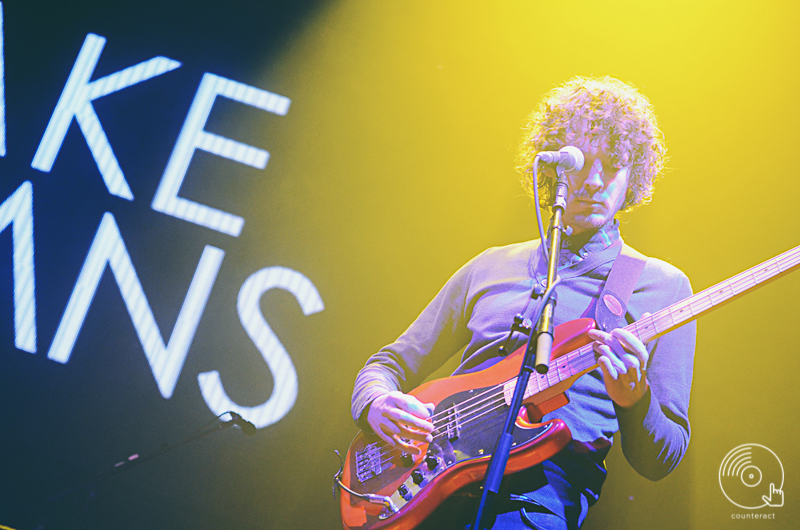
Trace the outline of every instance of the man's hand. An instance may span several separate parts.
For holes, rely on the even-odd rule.
[[[598,362],[601,368],[607,393],[616,404],[623,407],[631,407],[643,397],[647,391],[646,368],[649,355],[645,346],[636,336],[622,328],[618,328],[609,333],[598,330],[590,330],[589,335],[595,342],[593,346]]]
[[[391,445],[396,446],[411,454],[420,454],[422,449],[412,443],[415,441],[422,442],[431,442],[434,425],[429,420],[433,413],[435,407],[433,403],[424,404],[414,397],[398,391],[392,391],[376,398],[371,402],[367,420],[369,424],[377,435]]]

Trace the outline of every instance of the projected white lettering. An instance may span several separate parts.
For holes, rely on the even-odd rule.
[[[113,195],[129,200],[134,198],[91,102],[96,99],[113,93],[178,68],[181,63],[164,57],[156,57],[89,83],[107,39],[90,33],[85,40],[31,164],[33,168],[47,173],[51,170],[73,117],[76,119],[100,171],[109,192]]]
[[[104,272],[110,268],[162,397],[172,397],[226,252],[206,244],[166,345],[113,214],[104,212],[57,328],[46,357],[59,363],[68,363]],[[243,228],[244,218],[177,196],[195,151],[199,149],[259,169],[266,168],[269,152],[203,130],[218,95],[279,115],[286,115],[290,104],[289,98],[209,73],[204,74],[151,204],[152,209],[236,237]],[[130,201],[134,198],[93,106],[92,101],[180,67],[180,62],[160,56],[90,82],[107,39],[90,33],[85,39],[30,165],[43,173],[51,171],[74,116],[110,194]],[[218,371],[204,372],[197,377],[206,404],[216,415],[231,409],[262,428],[278,421],[294,406],[298,390],[297,374],[289,355],[259,310],[259,299],[268,290],[278,288],[293,293],[305,316],[324,310],[322,299],[312,282],[296,270],[270,266],[251,275],[239,290],[237,309],[242,324],[273,375],[274,385],[270,399],[254,407],[241,406],[229,398],[224,389]],[[31,353],[37,353],[36,293],[35,288],[33,184],[26,180],[0,204],[0,232],[11,226],[13,250],[14,340],[16,348]],[[0,156],[5,156],[5,113],[2,5],[0,1]]]
[[[14,307],[15,347],[30,353],[36,353],[36,312],[35,297],[34,256],[32,186],[27,180],[9,197],[0,206],[0,233],[12,224]]]
[[[195,149],[199,149],[260,169],[265,169],[269,156],[268,152],[203,130],[217,96],[222,96],[279,115],[285,115],[291,102],[288,98],[211,74],[206,72],[203,77],[152,202],[152,209],[234,236],[239,236],[244,224],[244,218],[179,197],[178,192],[184,179]]]
[[[3,17],[2,2],[0,2],[0,156],[6,156],[6,130],[5,107],[4,57],[4,44]]]
[[[199,374],[198,379],[203,396],[208,406],[215,414],[219,415],[227,411],[235,411],[253,423],[260,429],[280,420],[294,405],[297,394],[297,375],[291,359],[285,349],[260,312],[259,303],[261,296],[270,289],[279,288],[291,292],[296,298],[305,316],[324,310],[324,306],[321,298],[313,283],[300,273],[284,267],[269,267],[252,274],[244,283],[239,293],[237,307],[241,322],[253,342],[259,350],[272,372],[274,383],[272,394],[266,402],[254,407],[241,406],[230,399],[225,392],[218,371],[212,371]]]
[[[48,358],[63,363],[68,361],[106,265],[110,266],[161,393],[166,398],[171,397],[176,383],[224,256],[223,250],[206,245],[169,341],[165,345],[117,225],[112,214],[105,213],[88,253],[48,353]]]

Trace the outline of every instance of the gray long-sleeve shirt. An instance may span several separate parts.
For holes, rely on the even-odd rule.
[[[538,240],[489,249],[478,255],[456,272],[419,316],[399,338],[372,356],[357,376],[352,403],[353,418],[358,422],[368,404],[377,396],[391,390],[410,391],[454,354],[464,348],[457,374],[486,368],[502,358],[498,352],[516,313],[531,315],[537,303],[530,295],[534,282],[541,282],[546,276],[546,264],[539,251]],[[621,433],[622,449],[629,463],[642,475],[652,480],[663,478],[679,463],[687,448],[690,435],[688,411],[696,331],[695,324],[690,323],[648,344],[650,357],[646,371],[650,389],[642,400],[629,409],[616,406],[606,393],[601,372],[597,369],[581,377],[566,393],[571,403],[547,415],[544,419],[561,418],[569,427],[574,440],[567,454],[579,459],[588,457],[597,465],[592,477],[571,476],[570,463],[559,464],[570,487],[587,495],[591,505],[596,499],[606,474],[602,462],[617,430]],[[596,304],[618,250],[618,222],[595,233],[584,245],[577,237],[567,238],[560,257],[558,299],[555,321],[556,325],[582,317],[594,317]],[[648,258],[627,308],[626,321],[633,322],[646,312],[652,313],[692,295],[688,278],[678,269],[658,259]],[[526,337],[519,335],[509,352],[525,344]],[[561,491],[552,495],[571,495],[575,493]],[[553,504],[545,498],[543,504]]]

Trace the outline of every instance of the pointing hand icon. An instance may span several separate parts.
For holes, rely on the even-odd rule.
[[[784,500],[783,491],[779,489],[776,489],[774,483],[770,483],[770,492],[769,496],[763,495],[762,499],[768,506],[773,507],[779,507],[783,506]]]

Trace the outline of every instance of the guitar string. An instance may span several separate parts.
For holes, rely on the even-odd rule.
[[[488,388],[484,391],[459,403],[459,405],[465,405],[467,406],[460,410],[466,410],[473,406],[480,405],[483,401],[473,403],[474,401],[484,397],[506,383],[502,383]],[[452,408],[447,408],[431,416],[430,421],[435,424],[445,416],[452,413]],[[486,399],[491,399],[491,395]]]
[[[800,257],[800,249],[795,248],[706,289],[653,314],[647,319],[641,320],[634,323],[637,334],[641,338],[641,330],[647,330],[649,325],[653,325],[658,333],[660,325],[666,324],[663,329],[668,329],[681,325],[686,322],[686,318],[680,316],[676,322],[676,310],[687,309],[693,318],[712,309],[719,304],[737,297],[746,291],[757,287],[778,275],[785,273],[791,268],[797,265]],[[766,272],[766,276],[759,279],[757,274]],[[714,300],[715,295],[721,295],[722,299],[717,301]],[[769,271],[777,268],[777,272]]]
[[[473,410],[473,415],[459,422],[460,427],[465,426],[469,422],[497,409],[497,404],[502,404],[505,400],[501,397],[503,393],[502,389],[498,389],[503,385],[497,385],[491,390],[496,390],[492,397],[484,400],[480,403],[486,406],[491,406],[492,408],[485,410],[479,414],[475,415]],[[382,441],[375,447],[378,447],[381,458],[386,455],[390,455],[391,453],[396,451],[402,453],[402,449]],[[446,429],[444,432],[440,432],[433,437],[434,440],[447,434]],[[436,430],[440,429],[441,427],[446,426],[447,422],[443,422],[444,424],[437,425]],[[388,448],[388,452],[383,450]],[[385,463],[382,459],[381,464]]]
[[[547,389],[573,376],[589,366],[585,364],[586,359],[585,354],[590,350],[586,345],[557,359],[554,364],[556,368],[545,375],[529,380],[528,387],[537,393]],[[485,392],[479,395],[459,403],[458,413],[464,415],[474,412],[474,409],[493,399],[498,395],[496,392],[485,399],[476,403],[470,403],[467,407],[462,406],[498,388],[503,387],[502,393],[505,393],[505,385],[513,381],[516,385],[516,380],[512,379],[502,384],[491,388]],[[564,378],[560,378],[558,373],[565,365],[578,370],[572,370],[571,373]],[[448,415],[452,414],[452,409],[446,409],[434,416]],[[540,386],[542,382],[546,385],[544,387]],[[574,355],[570,359],[570,354],[578,354]],[[468,423],[468,419],[461,423]],[[436,425],[436,420],[432,422]],[[583,366],[578,367],[579,364]],[[537,388],[530,388],[533,386]]]
[[[496,410],[500,409],[506,406],[504,397],[501,397],[502,392],[498,392],[495,396],[495,402],[490,404],[493,406],[478,414],[475,414],[469,418],[459,423],[459,426],[463,428],[468,424],[477,420]],[[402,453],[402,450],[398,447],[385,444],[383,448],[378,451],[381,459],[379,463],[381,466],[392,459],[395,456],[391,454],[396,451]],[[441,437],[447,436],[447,431],[443,432],[440,432],[433,437],[434,440]],[[382,450],[388,447],[387,451]],[[388,459],[384,459],[387,455]]]
[[[489,388],[480,394],[461,403],[465,403],[480,398],[485,398],[476,403],[472,403],[467,407],[458,412],[462,413],[466,412],[468,415],[474,408],[491,401],[503,393],[502,388],[505,384],[499,384]],[[440,418],[431,422],[434,424],[435,430],[447,424],[447,418]],[[397,447],[389,444],[381,439],[381,442],[377,442],[379,448],[383,446],[388,446],[392,449],[398,449]],[[434,416],[441,416],[446,413],[450,412],[452,415],[452,409],[446,409],[440,413],[438,413]],[[487,397],[486,398],[487,394],[492,394]]]
[[[395,451],[400,451],[400,449],[391,445],[386,452],[380,450],[379,454],[381,459],[379,463],[381,467],[386,463],[392,460],[397,455],[391,455]],[[470,423],[479,419],[489,413],[495,410],[500,409],[505,405],[506,407],[504,399],[497,400],[496,406],[488,410],[469,419],[469,421],[465,422],[460,426],[464,427],[468,423]],[[446,436],[446,433],[441,433],[433,437],[435,439],[441,436]]]
[[[478,403],[473,403],[469,408],[476,409],[474,408],[484,405],[484,410],[478,414],[475,410],[464,413],[466,409],[458,411],[466,416],[463,420],[459,422],[459,426],[463,427],[470,423],[479,419],[487,414],[506,406],[504,393],[505,384],[499,384],[478,395],[483,396],[490,392],[494,393],[488,398],[484,399]],[[381,460],[379,464],[381,466],[393,458],[392,453],[396,451],[402,453],[402,449],[396,446],[387,443],[382,440],[380,442],[376,442],[376,446],[379,450]],[[585,355],[589,350],[587,345],[559,358],[565,360],[561,362],[570,362],[569,355],[572,354],[572,362],[581,361],[582,365],[586,360]],[[438,434],[433,437],[434,440],[447,434],[446,431]],[[501,399],[497,399],[502,394],[504,395]],[[385,455],[390,458],[384,460]],[[475,400],[478,396],[469,399]],[[461,403],[465,403],[470,400],[466,400]],[[485,406],[491,406],[487,410]],[[449,409],[442,412],[447,413]],[[546,380],[545,377],[539,380]],[[547,388],[552,385],[548,384]],[[539,391],[544,390],[540,388]]]
[[[458,412],[466,417],[459,425],[465,425],[471,421],[479,418],[484,415],[497,409],[496,406],[475,416],[475,408],[488,403],[492,405],[500,402],[489,403],[505,391],[497,389],[506,387],[504,383],[490,388],[483,392],[471,398],[460,403],[462,405],[469,403],[467,407],[461,407]],[[584,361],[583,355],[589,351],[590,346],[587,345],[560,357],[555,362],[556,368],[561,368],[565,363],[569,364],[576,361]],[[381,442],[376,442],[376,446],[383,454],[383,449],[389,447],[389,453],[396,451],[403,452],[400,448],[389,444],[381,439]],[[547,376],[544,376],[534,380],[543,381],[547,384],[544,388],[538,388],[540,384],[537,384],[537,391],[541,391],[553,385]],[[444,416],[452,413],[452,409],[446,409],[436,414],[432,418]],[[433,420],[436,429],[442,426],[440,420]],[[471,402],[483,397],[491,393],[490,396],[475,403],[470,403]],[[558,378],[558,369],[551,372]],[[474,414],[471,419],[468,414]],[[533,381],[529,381],[529,386],[531,385]],[[441,419],[447,420],[450,418],[440,418]],[[435,438],[443,434],[440,434],[433,437]],[[554,382],[561,382],[561,379]],[[577,355],[578,359],[574,359]]]
[[[493,397],[482,402],[484,406],[482,411],[472,411],[472,415],[465,418],[458,422],[458,427],[463,428],[475,421],[485,416],[490,413],[507,406],[503,390],[494,393]],[[378,451],[381,458],[380,465],[382,465],[394,457],[390,454],[395,451],[403,452],[399,447],[387,445],[384,441],[383,447]],[[441,437],[447,436],[447,431],[441,431],[433,437],[433,441]],[[389,459],[383,460],[383,456],[389,456]],[[383,449],[388,447],[388,451],[384,452]],[[498,384],[496,388],[502,386]]]
[[[470,417],[459,424],[463,428],[468,424],[478,420],[490,413],[508,406],[505,401],[504,397],[496,399],[491,408],[489,408],[478,414],[474,414]],[[400,448],[386,444],[388,447],[388,451],[379,450],[379,455],[381,459],[377,465],[382,466],[394,458],[393,452],[395,451],[402,452]],[[440,437],[447,436],[447,432],[441,432],[432,438],[435,439]],[[495,397],[500,397],[498,392]]]
[[[673,311],[679,305],[688,309],[691,315],[695,317],[695,311],[691,303],[693,300],[697,304],[704,304],[708,303],[712,308],[715,304],[713,300],[713,295],[717,293],[717,288],[722,289],[728,288],[733,294],[725,297],[725,299],[734,298],[741,293],[736,293],[736,289],[741,287],[752,288],[758,286],[763,280],[759,280],[755,278],[755,274],[765,264],[761,264],[711,288],[703,291],[709,291],[708,293],[702,292],[683,301],[662,311],[657,312],[645,321],[638,321],[634,323],[635,329],[637,336],[641,333],[639,325],[644,324],[644,330],[650,325],[654,325],[657,331],[660,324],[668,322],[667,327],[671,327],[675,325],[675,318]],[[477,403],[473,403],[458,412],[465,412],[471,408],[473,409],[482,405],[486,405],[489,401],[498,397],[501,392],[494,391],[503,385],[495,385],[495,386],[461,403],[462,405],[480,398],[491,392],[495,392],[491,396]],[[491,406],[493,407],[478,414],[476,416],[472,410],[472,417],[467,417],[459,426],[463,426],[499,408],[499,406]],[[392,451],[401,451],[397,446],[390,446],[385,442],[381,441],[383,445],[380,449],[381,456],[389,455]],[[452,409],[446,409],[430,417],[432,421],[436,425],[435,417],[452,414]],[[773,263],[767,266],[764,270],[776,265],[780,271],[780,259],[776,259],[777,263]],[[433,439],[446,435],[446,432],[441,432],[433,437]],[[389,452],[385,454],[382,449],[389,446]],[[710,307],[703,306],[700,312],[710,309]],[[575,351],[580,354],[587,352],[581,352],[580,349]],[[773,277],[775,274],[770,274],[767,279]],[[558,359],[566,359],[567,355]],[[751,278],[747,277],[747,273],[750,273]],[[788,254],[798,249],[794,249],[786,254]],[[505,405],[505,398],[501,401]],[[493,405],[500,402],[496,401]]]
[[[535,379],[535,381],[542,381],[546,383],[545,388],[539,388],[538,382],[536,390],[538,392],[546,389],[553,385],[563,381],[565,379],[559,379],[559,371],[566,366],[577,363],[579,361],[583,364],[585,355],[592,350],[591,343],[580,347],[559,357],[553,361],[556,369],[551,371],[547,374],[540,377],[534,377],[529,383],[529,387]],[[468,410],[471,405],[479,405],[480,403],[470,403],[484,396],[488,393],[492,391],[500,385],[496,385],[481,393],[459,403],[462,407],[460,411]],[[449,413],[451,409],[445,409],[431,417],[430,421],[434,423],[443,416]],[[583,370],[585,366],[573,371],[567,378]],[[507,383],[512,381],[517,378],[512,378]],[[462,406],[467,404],[471,404],[466,407]]]
[[[494,391],[491,397],[483,400],[479,403],[474,404],[470,407],[474,409],[479,406],[483,408],[482,412],[477,413],[477,411],[473,410],[466,414],[464,419],[457,424],[462,428],[473,422],[478,420],[488,414],[504,407],[508,407],[505,397],[505,384],[498,384],[480,395],[484,395],[488,392]],[[383,446],[379,450],[380,460],[379,465],[382,466],[393,458],[392,453],[396,451],[403,453],[401,449],[383,442]],[[586,346],[569,353],[577,353],[577,359],[572,359],[575,364],[580,361],[583,365],[586,360],[585,354],[589,351]],[[447,435],[447,432],[440,432],[432,438],[434,440]],[[561,359],[566,359],[567,355],[558,358]],[[384,451],[383,448],[388,448],[388,451]],[[548,384],[547,388],[553,385]],[[539,380],[544,380],[547,378],[543,378]]]
[[[504,393],[505,383],[496,385],[473,397],[459,403],[460,406],[457,412],[459,415],[467,417],[459,423],[463,425],[469,422],[469,414],[475,414],[475,409],[487,405],[494,405],[497,401],[495,399]],[[431,421],[434,425],[434,431],[452,422],[453,407],[445,409],[431,417]],[[389,446],[386,441],[377,442],[379,447]],[[395,446],[390,446],[393,449],[399,449]],[[478,398],[484,398],[479,401],[475,402]],[[469,404],[466,406],[462,405]],[[437,419],[433,418],[440,417]]]
[[[471,416],[467,414],[464,420],[458,423],[459,427],[464,428],[470,423],[476,421],[490,413],[507,406],[505,398],[505,384],[495,386],[483,393],[484,394],[493,390],[496,390],[491,397],[480,402],[480,404],[473,404],[473,409],[479,405],[483,405],[483,411],[478,414],[477,411],[471,411]],[[401,449],[383,442],[383,446],[379,450],[379,455],[380,459],[379,466],[382,466],[393,458],[392,453],[396,451],[402,453]],[[432,438],[434,440],[447,435],[446,431],[440,432]],[[389,451],[383,451],[386,447]]]
[[[748,272],[751,276],[760,269],[769,263],[771,267],[777,264],[771,263],[772,261],[780,262],[782,256],[778,256],[778,257],[761,264],[735,276],[723,283],[729,283],[725,287],[731,288],[740,286],[743,282],[744,286],[752,287],[756,286],[760,282],[754,278],[745,277]],[[671,319],[674,323],[674,316],[671,311],[667,312],[658,311],[643,322],[644,321],[638,321],[633,324],[638,325],[645,324],[645,329],[648,324],[653,324],[658,328],[660,323],[661,325]],[[710,300],[712,292],[704,296],[702,292],[694,296],[692,296],[666,309],[672,309],[685,302],[690,312],[694,312],[689,301],[694,298],[698,298],[695,302],[700,302],[702,298],[709,298],[709,302],[714,305],[712,300]],[[588,352],[580,350],[588,350],[588,345],[587,345],[557,359],[555,364],[560,368],[567,360],[566,358],[572,354],[576,353],[580,355]],[[481,397],[492,390],[494,389],[492,388],[483,393],[464,401],[460,404],[465,404]],[[435,414],[432,418],[433,422],[437,416],[441,416],[447,414],[450,410],[444,410],[442,412]],[[800,253],[797,248],[786,252],[787,256],[793,253]],[[666,325],[671,328],[672,323],[670,323]],[[713,287],[706,290],[710,291]],[[736,290],[730,289],[734,292]],[[769,266],[766,267],[768,270]]]
[[[537,388],[535,390],[538,392],[546,389],[553,385],[563,381],[563,379],[558,379],[558,373],[560,369],[582,359],[574,359],[576,356],[581,357],[589,351],[590,345],[586,345],[557,358],[554,362],[555,370],[551,370],[548,374],[532,378],[527,385],[531,386],[534,381],[541,381],[546,383],[545,388],[540,388],[538,383],[536,384]],[[465,400],[459,403],[459,412],[466,411],[472,406],[481,404],[479,403],[470,403],[484,396],[489,392],[491,392],[500,385],[495,385],[482,393]],[[449,414],[452,409],[446,409],[433,415],[430,421],[434,423],[443,416]],[[568,378],[581,370],[578,370],[566,377]],[[514,378],[507,381],[506,383],[516,380]]]

